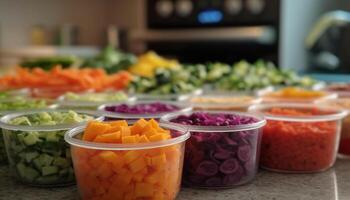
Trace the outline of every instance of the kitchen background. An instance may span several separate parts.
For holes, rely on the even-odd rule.
[[[58,54],[73,54],[83,56],[89,56],[97,54],[98,50],[109,43],[135,53],[141,53],[149,49],[155,50],[158,54],[177,58],[184,62],[220,61],[225,62],[232,62],[244,59],[253,61],[259,58],[273,61],[286,68],[292,68],[298,71],[322,71],[338,73],[349,72],[347,50],[345,41],[350,40],[346,36],[347,28],[341,24],[340,28],[332,28],[325,33],[320,41],[309,50],[306,46],[305,40],[321,16],[330,11],[350,9],[350,2],[345,0],[228,0],[224,1],[210,0],[191,1],[187,0],[151,0],[147,1],[139,0],[74,0],[0,0],[0,66],[9,66],[17,63],[23,58],[53,55]]]

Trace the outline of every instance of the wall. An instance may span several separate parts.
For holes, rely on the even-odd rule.
[[[42,25],[51,31],[57,28],[60,24],[67,23],[78,24],[79,36],[79,43],[83,45],[101,45],[104,41],[104,37],[103,33],[108,22],[107,10],[109,9],[107,2],[109,0],[0,0],[0,23],[1,33],[0,44],[4,47],[24,46],[30,44],[30,33],[32,25]]]

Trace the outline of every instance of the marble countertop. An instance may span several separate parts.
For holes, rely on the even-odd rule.
[[[335,166],[331,169],[322,173],[312,174],[281,174],[264,171],[260,171],[256,178],[252,183],[232,189],[218,190],[197,190],[186,188],[182,189],[177,199],[180,200],[231,200],[235,199],[244,200],[350,200],[350,160],[338,160]],[[74,200],[79,199],[76,186],[49,189],[29,187],[18,183],[11,178],[7,167],[3,166],[0,169],[0,199],[3,200],[11,199],[16,200],[62,200]]]

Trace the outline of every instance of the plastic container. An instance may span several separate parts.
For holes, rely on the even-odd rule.
[[[35,98],[52,99],[56,99],[62,95],[68,92],[92,92],[95,90],[89,89],[84,89],[80,87],[70,86],[64,87],[61,86],[57,87],[52,87],[36,88],[32,88],[31,91],[31,96]]]
[[[230,126],[205,126],[185,125],[191,133],[191,137],[186,144],[186,148],[184,166],[183,184],[189,187],[211,189],[230,188],[250,182],[254,179],[258,169],[261,134],[262,128],[266,122],[260,115],[251,115],[247,113],[215,111],[207,111],[205,113],[237,115],[243,117],[255,118],[256,122],[250,124]],[[189,116],[195,112],[181,112],[167,115],[161,118],[161,122],[166,122],[175,125],[180,125],[171,121],[176,118],[183,115]]]
[[[338,153],[338,157],[343,158],[350,159],[350,114],[349,116],[350,110],[350,97],[347,98],[335,99],[326,100],[322,100],[315,103],[318,105],[323,105],[336,108],[339,109],[343,109],[347,111],[348,115],[343,119],[342,123],[342,127],[340,141]]]
[[[194,110],[207,110],[240,111],[247,111],[247,109],[251,106],[259,103],[262,101],[261,98],[258,98],[250,96],[243,96],[223,95],[204,95],[202,96],[194,97],[190,99],[191,105],[192,105]]]
[[[54,112],[51,110],[39,110],[41,111],[22,112],[14,113],[3,116],[0,120],[0,125],[3,131],[4,139],[9,162],[11,171],[17,180],[23,183],[30,185],[44,187],[50,187],[68,185],[74,184],[74,176],[69,145],[64,140],[64,135],[66,131],[83,123],[68,124],[48,125],[37,125],[33,126],[23,125],[13,125],[8,122],[13,119],[30,115],[42,112]],[[94,117],[95,113],[92,112],[80,112],[78,113]],[[55,112],[69,112],[66,110],[55,110]]]
[[[337,93],[339,98],[350,98],[350,84],[348,83],[334,83],[336,84],[331,84],[324,88],[322,89],[329,92]]]
[[[282,103],[280,102],[287,103],[313,103],[316,101],[326,99],[333,99],[337,98],[338,95],[336,93],[332,93],[324,91],[303,89],[304,88],[291,87],[288,87],[273,91],[262,91],[258,92],[258,96],[262,98],[264,103]]]
[[[182,102],[183,103],[168,101],[136,101],[132,102],[123,103],[115,104],[108,104],[102,105],[97,109],[101,112],[99,113],[109,119],[117,119],[136,120],[141,118],[146,119],[159,119],[163,116],[170,113],[182,111],[188,111],[192,110],[192,108],[189,104]],[[109,106],[119,106],[124,104],[130,106],[132,106],[140,104],[151,104],[154,103],[159,103],[163,104],[172,105],[178,107],[179,109],[175,111],[164,112],[150,113],[143,113],[137,114],[123,113],[107,111],[104,109]]]
[[[58,106],[54,104],[50,105],[47,105],[43,103],[39,103],[36,105],[28,106],[24,106],[25,104],[29,105],[25,101],[24,104],[18,104],[18,101],[16,107],[16,100],[12,99],[1,99],[0,102],[0,117],[1,117],[7,114],[15,112],[20,110],[22,112],[32,111],[33,109],[37,110],[40,109],[49,108],[53,109],[57,107]],[[2,130],[0,130],[0,164],[4,164],[7,163],[7,156],[6,152],[5,145],[3,138]],[[11,110],[8,109],[6,105],[5,107],[4,104],[9,105],[7,104],[11,104]],[[30,100],[36,101],[42,101],[40,100],[36,100],[32,99]],[[30,99],[24,98],[27,100],[29,100]]]
[[[79,100],[73,100],[67,99],[65,95],[63,95],[59,97],[57,103],[58,103],[60,108],[65,109],[80,109],[95,110],[100,106],[104,104],[109,104],[121,102],[131,102],[136,101],[136,97],[134,96],[125,96],[127,97],[123,100],[117,101],[104,101],[101,99],[95,101]],[[92,92],[87,92],[85,93],[77,93],[80,95],[95,94]]]
[[[201,89],[197,89],[191,93],[181,94],[142,94],[131,94],[136,96],[138,100],[145,101],[186,101],[190,99],[191,97],[196,96],[197,96],[203,93],[203,90]]]
[[[339,139],[341,128],[341,119],[347,115],[346,111],[323,106],[317,106],[313,104],[268,104],[266,105],[257,105],[253,106],[248,110],[258,113],[263,114],[267,120],[267,124],[263,130],[263,134],[261,150],[261,160],[260,165],[265,169],[278,172],[293,173],[308,173],[324,171],[332,167],[335,161],[339,143]]]
[[[26,88],[22,88],[24,89],[16,89],[6,90],[0,91],[0,98],[6,97],[23,96],[29,96],[30,92],[30,90]]]
[[[115,200],[130,199],[165,199],[174,200],[176,197],[180,188],[182,173],[185,142],[190,136],[186,129],[180,126],[174,126],[167,124],[160,124],[161,127],[171,131],[176,137],[164,141],[133,144],[113,144],[89,142],[81,140],[81,134],[84,130],[84,127],[75,128],[67,132],[65,139],[71,146],[72,155],[79,193],[82,199],[111,199]],[[162,162],[159,168],[147,167],[146,161],[151,159],[151,163],[156,162]],[[135,168],[131,166],[144,166],[133,173],[130,170]],[[99,196],[95,196],[96,191],[101,191]],[[112,155],[108,161],[106,155]],[[111,165],[113,165],[113,171],[109,170]],[[163,152],[160,156],[159,152]]]

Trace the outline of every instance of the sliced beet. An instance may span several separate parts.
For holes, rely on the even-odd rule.
[[[208,179],[205,181],[206,186],[216,187],[221,186],[222,186],[222,181],[220,177],[212,177]]]
[[[232,185],[239,184],[239,183],[244,175],[244,171],[242,167],[240,166],[238,166],[238,168],[235,173],[227,175],[223,178],[223,184],[228,185]]]
[[[245,145],[241,146],[238,148],[237,155],[239,159],[243,162],[245,162],[247,161],[251,158],[252,154],[251,156],[252,151],[250,146],[248,145]]]
[[[199,165],[196,170],[196,172],[198,175],[209,176],[213,176],[218,173],[218,166],[215,162],[211,161],[202,161]]]
[[[236,172],[240,166],[239,167],[239,163],[236,158],[235,160],[234,158],[226,160],[220,165],[219,169],[221,173],[222,172],[224,174],[232,174]]]
[[[229,158],[231,158],[229,157],[233,154],[229,152],[231,151],[223,150],[219,150],[221,151],[215,152],[214,157],[217,159],[221,160],[225,160]]]

